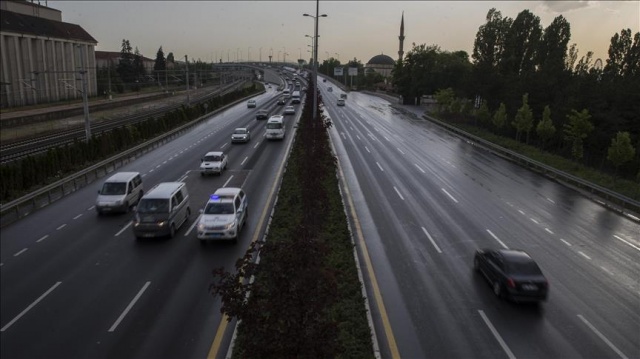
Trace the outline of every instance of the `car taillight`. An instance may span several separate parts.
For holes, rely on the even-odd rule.
[[[507,281],[507,285],[512,288],[515,288],[516,287],[515,282],[512,278],[508,278]]]

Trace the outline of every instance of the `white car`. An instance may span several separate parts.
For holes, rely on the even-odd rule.
[[[219,151],[217,152],[207,152],[201,160],[200,171],[201,175],[210,174],[214,173],[220,175],[222,171],[226,169],[228,160],[227,155],[223,152]]]
[[[209,199],[204,209],[200,210],[201,215],[197,227],[197,237],[203,244],[206,240],[223,239],[237,241],[238,236],[246,221],[248,213],[248,200],[246,195],[241,188],[225,187],[217,190]]]
[[[255,100],[248,100],[247,104],[247,108],[255,108],[256,106],[257,105]]]
[[[250,132],[248,128],[236,128],[232,134],[231,138],[231,142],[234,143],[239,142],[243,142],[245,143],[250,141]]]
[[[284,110],[284,114],[286,115],[295,114],[295,108],[292,106],[286,106]]]

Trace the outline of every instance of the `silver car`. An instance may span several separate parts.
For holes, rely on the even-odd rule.
[[[234,143],[239,142],[243,142],[245,143],[250,141],[250,132],[248,128],[236,128],[233,133],[231,137],[231,142]]]

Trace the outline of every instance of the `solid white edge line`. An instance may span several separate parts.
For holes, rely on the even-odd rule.
[[[458,200],[457,200],[443,188],[440,189],[448,196],[448,197],[456,203],[458,203]]]
[[[52,287],[43,294],[25,309],[13,319],[3,327],[0,330],[0,332],[4,332],[7,329],[23,316],[43,299],[61,284],[61,282],[56,282]]]
[[[613,350],[622,358],[624,359],[628,359],[628,357],[623,353],[596,328],[587,320],[582,316],[583,315],[577,314],[578,318],[582,320],[594,333],[598,336]]]
[[[497,241],[506,249],[509,249],[494,233],[488,229],[485,230]]]
[[[139,299],[150,284],[150,281],[147,281],[145,284],[129,304],[114,323],[108,331],[109,332],[113,332],[120,323],[132,308]]]
[[[437,252],[441,254],[442,252],[439,247],[431,236],[428,232],[423,226],[422,229],[423,231],[437,251]]]
[[[505,342],[485,314],[483,310],[478,310],[478,311],[481,316],[483,320],[494,336],[499,343],[502,348],[510,359],[516,359],[515,355],[513,354]]]
[[[120,231],[119,231],[113,236],[118,236],[122,233],[133,224],[133,221],[129,221],[129,223],[123,227]]]
[[[617,235],[614,235],[614,237],[627,244],[637,250],[640,251],[640,248],[629,242],[622,238]]]

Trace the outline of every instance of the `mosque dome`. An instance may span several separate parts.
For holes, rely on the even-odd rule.
[[[368,65],[395,65],[395,61],[390,57],[386,55],[382,54],[375,56],[371,58],[367,64]]]

